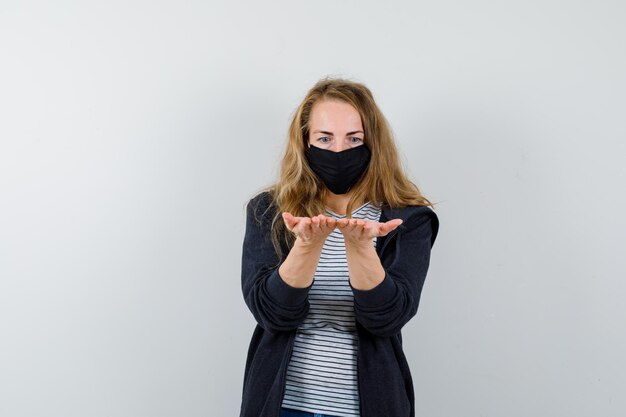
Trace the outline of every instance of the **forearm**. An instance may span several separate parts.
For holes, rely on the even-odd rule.
[[[312,284],[314,276],[321,253],[323,244],[311,244],[302,242],[297,238],[294,245],[286,258],[279,268],[279,276],[289,285],[296,288],[306,288]]]
[[[350,283],[352,287],[358,290],[369,290],[380,284],[384,279],[385,275],[385,271],[381,264],[380,260],[372,243],[368,242],[359,244],[346,241],[346,257],[349,271]]]

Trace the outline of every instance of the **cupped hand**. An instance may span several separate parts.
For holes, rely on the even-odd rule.
[[[381,237],[386,235],[397,228],[402,223],[402,219],[393,219],[386,222],[380,222],[364,219],[349,219],[343,218],[338,220],[337,221],[337,226],[343,234],[346,243],[357,244],[365,244],[371,242],[374,237]]]
[[[323,245],[323,244],[327,237],[337,226],[337,221],[331,217],[327,217],[322,214],[312,217],[297,217],[288,212],[283,212],[282,215],[283,219],[288,230],[289,230],[296,235],[296,239],[306,244]]]

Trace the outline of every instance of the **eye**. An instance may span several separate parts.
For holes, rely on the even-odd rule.
[[[324,143],[328,143],[330,140],[330,138],[328,137],[321,137],[317,139],[319,142]]]
[[[362,141],[362,139],[358,137],[352,137],[350,139],[352,144],[353,143],[361,143]]]

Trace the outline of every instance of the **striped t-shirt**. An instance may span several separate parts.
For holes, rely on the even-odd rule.
[[[314,413],[342,416],[359,416],[359,403],[356,356],[357,352],[357,338],[353,305],[353,295],[349,283],[349,276],[343,236],[340,229],[336,229],[326,238],[308,297],[310,308],[308,315],[298,328],[291,357],[286,376],[286,386],[282,406],[288,408]],[[369,202],[353,211],[352,217],[376,221],[380,219],[381,210]],[[337,219],[347,217],[327,210],[326,215]]]

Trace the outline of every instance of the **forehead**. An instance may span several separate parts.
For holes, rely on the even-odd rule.
[[[344,101],[329,99],[323,99],[316,102],[312,107],[310,117],[309,123],[311,130],[317,129],[330,130],[334,129],[343,130],[362,130],[362,122],[358,111],[350,104]]]

